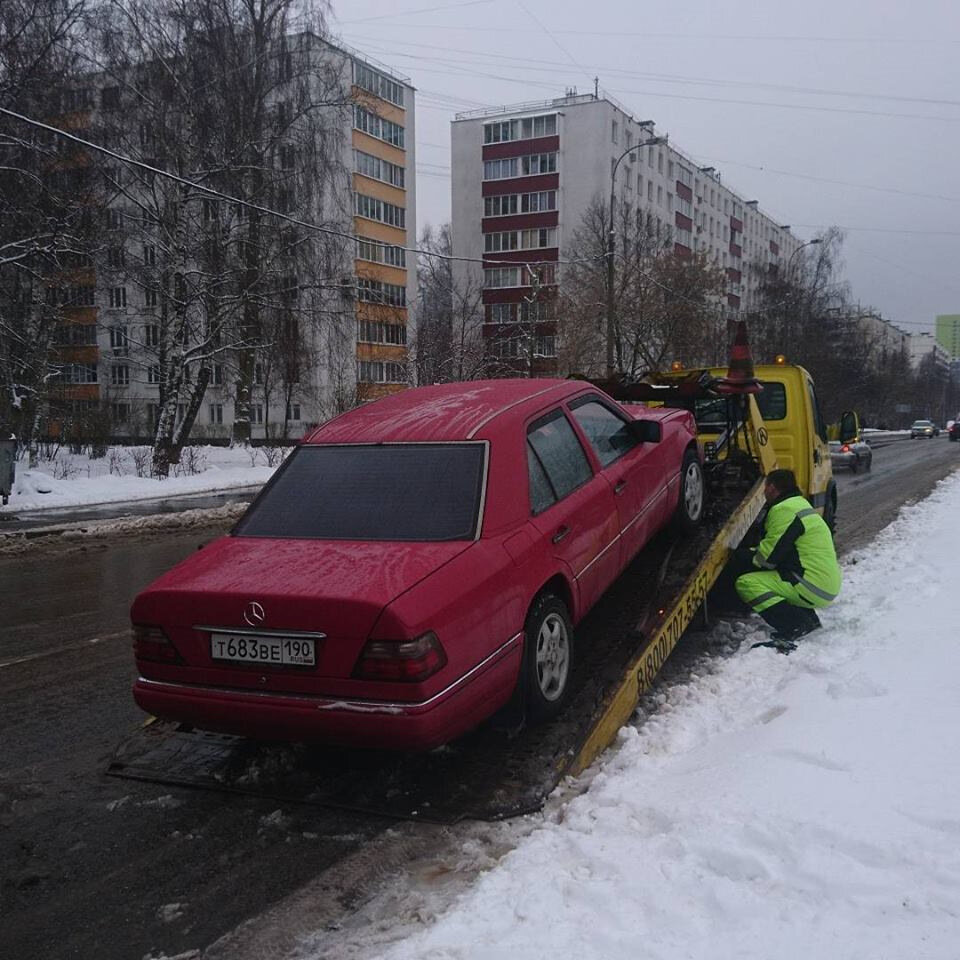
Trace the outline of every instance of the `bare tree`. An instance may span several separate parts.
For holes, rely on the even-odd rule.
[[[341,242],[292,223],[276,212],[343,229],[349,222],[343,147],[344,114],[351,97],[342,62],[330,57],[324,39],[326,6],[287,0],[134,0],[106,8],[99,32],[103,71],[113,84],[102,111],[104,135],[127,155],[177,175],[176,181],[134,165],[107,166],[107,225],[117,228],[118,273],[131,284],[151,333],[142,344],[141,366],[159,382],[153,468],[164,476],[189,436],[216,366],[234,377],[234,438],[249,440],[259,357],[287,349],[292,338],[282,330],[315,331],[329,316],[342,323],[341,281],[348,261]]]
[[[472,380],[497,375],[502,365],[489,355],[483,335],[483,320],[482,285],[468,269],[458,269],[450,258],[452,251],[450,225],[444,224],[435,229],[428,224],[423,228],[418,247],[428,253],[419,257],[418,283],[419,295],[416,307],[417,327],[413,352],[417,384],[423,385],[444,382]]]
[[[87,172],[69,147],[50,134],[5,118],[0,133],[0,420],[13,428],[32,453],[45,405],[70,368],[59,362],[60,326],[75,306],[82,306],[87,225]],[[82,125],[84,114],[79,90],[64,84],[76,75],[84,2],[80,0],[6,0],[0,7],[0,105],[28,116],[40,115],[66,127]]]
[[[709,262],[705,254],[678,254],[675,250],[671,229],[658,226],[654,218],[639,208],[622,202],[616,211],[615,228],[617,233],[613,304],[614,320],[614,354],[617,370],[631,380],[676,358],[688,363],[711,361],[718,297],[722,291],[723,274]],[[561,368],[593,376],[603,376],[605,363],[607,288],[606,255],[609,210],[604,202],[597,196],[588,207],[564,254],[572,262],[564,267],[561,282],[560,308]]]

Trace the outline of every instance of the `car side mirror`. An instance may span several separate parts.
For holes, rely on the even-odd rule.
[[[639,419],[631,421],[630,428],[632,434],[639,442],[648,442],[657,443],[661,441],[662,437],[662,425],[659,421]]]

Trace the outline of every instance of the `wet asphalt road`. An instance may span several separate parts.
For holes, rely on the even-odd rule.
[[[6,602],[0,637],[0,957],[21,960],[74,958],[112,960],[168,955],[205,946],[332,865],[341,864],[390,824],[370,817],[108,778],[102,772],[117,743],[136,730],[143,718],[130,697],[133,666],[126,629],[128,601],[137,590],[204,541],[200,533],[62,547],[38,547],[19,557],[0,558],[0,594]],[[840,501],[838,544],[843,551],[864,547],[906,501],[920,498],[960,463],[960,445],[943,440],[903,442],[876,450],[871,473],[839,476]],[[331,895],[345,911],[361,893],[347,874]]]

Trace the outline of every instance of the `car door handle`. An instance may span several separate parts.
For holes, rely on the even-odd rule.
[[[615,484],[614,491],[616,495],[620,495],[626,487],[628,481],[625,479],[621,479]]]
[[[552,538],[552,543],[557,544],[567,537],[570,532],[570,528],[567,526],[562,526],[557,531]]]
[[[821,461],[821,456],[819,448],[815,447],[813,451],[813,460],[815,464],[819,464]]]

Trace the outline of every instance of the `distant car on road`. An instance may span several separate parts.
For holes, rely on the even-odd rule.
[[[869,471],[872,465],[872,449],[869,444],[860,439],[848,442],[830,441],[830,451],[831,461],[834,468],[845,467],[856,473],[862,470]]]
[[[939,429],[931,420],[917,420],[911,425],[910,432],[910,439],[923,438],[933,438],[939,435]]]
[[[949,427],[948,434],[950,442],[960,440],[960,421],[952,421]]]
[[[653,536],[670,523],[692,532],[703,515],[705,487],[693,416],[686,410],[638,408],[635,415],[586,382],[531,379],[469,382],[412,389],[343,414],[317,429],[290,456],[232,531],[189,557],[138,595],[131,609],[138,672],[133,695],[143,709],[165,719],[241,736],[402,749],[430,749],[460,736],[507,704],[518,690],[530,719],[550,719],[568,699],[574,656],[574,627]]]

